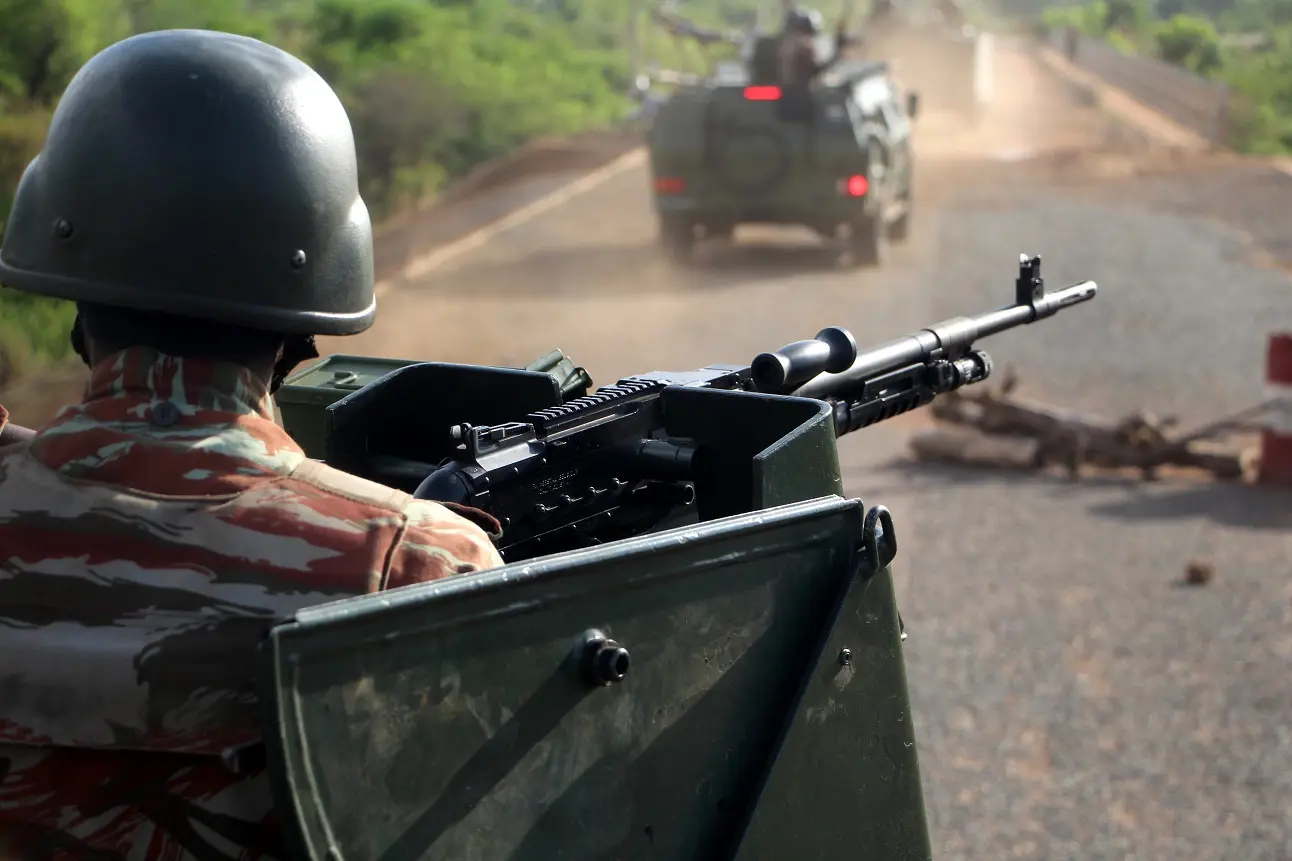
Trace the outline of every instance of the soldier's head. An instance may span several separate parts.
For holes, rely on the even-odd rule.
[[[313,355],[313,336],[354,334],[369,328],[375,315],[371,222],[358,190],[355,147],[350,122],[336,94],[318,74],[290,54],[254,39],[210,31],[172,30],[139,35],[110,46],[90,60],[71,81],[54,114],[44,146],[21,177],[0,251],[0,283],[18,290],[76,301],[80,312],[73,341],[90,363],[115,349],[142,344],[179,355],[232,359],[259,371]]]

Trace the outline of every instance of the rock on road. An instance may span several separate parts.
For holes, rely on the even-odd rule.
[[[1140,407],[1199,423],[1260,399],[1266,333],[1292,326],[1292,286],[1276,262],[1292,197],[1292,178],[1261,166],[1137,170],[1142,155],[1110,152],[1119,139],[1106,117],[1067,102],[1065,89],[1023,53],[1000,46],[997,103],[980,136],[933,115],[917,123],[920,176],[913,238],[882,271],[835,271],[807,233],[741,230],[735,248],[710,248],[705,266],[680,272],[657,257],[644,173],[636,168],[384,297],[378,326],[336,349],[409,358],[521,364],[559,345],[605,384],[628,372],[743,360],[833,324],[848,326],[861,344],[894,337],[945,317],[987,310],[1010,301],[1018,252],[1040,253],[1050,285],[1091,278],[1101,285],[1096,301],[1030,328],[983,341],[998,364],[1018,367],[1026,395],[1115,417]],[[1275,861],[1292,853],[1292,493],[1169,480],[1153,485],[1106,477],[1080,481],[915,467],[901,460],[906,434],[927,419],[918,413],[840,441],[849,493],[892,508],[899,537],[898,595],[911,637],[906,647],[935,859],[1137,859]],[[1175,582],[1194,557],[1214,563],[1217,579],[1206,588],[1177,588]]]

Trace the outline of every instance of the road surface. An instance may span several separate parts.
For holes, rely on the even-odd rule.
[[[560,346],[604,384],[632,371],[694,368],[713,360],[739,362],[835,323],[850,327],[861,344],[887,339],[955,314],[986,310],[1011,301],[1018,252],[1041,253],[1050,284],[1095,278],[1102,292],[1096,301],[1041,325],[985,341],[997,363],[1018,368],[1024,394],[1113,416],[1144,408],[1195,424],[1261,399],[1264,340],[1272,329],[1292,327],[1292,290],[1280,264],[1289,251],[1292,178],[1268,168],[1227,163],[1176,168],[1145,152],[1119,152],[1124,136],[1019,52],[1002,44],[997,62],[998,101],[979,136],[935,115],[920,122],[915,236],[882,271],[838,271],[806,232],[742,229],[734,247],[707,248],[703,266],[682,272],[657,256],[644,172],[633,169],[383,297],[378,326],[336,349],[401,357],[518,365]],[[902,461],[907,433],[926,419],[918,414],[840,441],[849,493],[893,509],[901,548],[896,566],[901,606],[911,635],[906,650],[936,859],[1118,859],[1286,861],[1292,850],[1292,493],[1170,479],[1151,486],[1111,476],[1080,481],[918,467]],[[1194,590],[1174,585],[1192,558],[1215,564],[1215,583]]]

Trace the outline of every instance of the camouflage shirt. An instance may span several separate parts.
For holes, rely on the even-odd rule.
[[[306,606],[503,564],[487,533],[498,526],[483,513],[426,502],[312,462],[272,418],[271,401],[261,381],[237,365],[197,362],[134,347],[108,357],[93,369],[84,403],[65,409],[30,441],[0,449],[0,858],[114,858],[147,859],[280,857],[264,773],[236,776],[221,764],[220,752],[260,739],[251,674],[255,648],[265,629]]]

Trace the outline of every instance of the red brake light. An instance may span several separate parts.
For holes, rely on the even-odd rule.
[[[744,89],[744,96],[746,100],[757,101],[773,101],[778,100],[781,96],[781,89],[776,86],[751,86]]]
[[[662,177],[654,179],[654,188],[656,193],[662,195],[674,195],[683,193],[685,189],[685,183],[683,179],[672,177]]]
[[[865,196],[868,191],[868,181],[866,177],[861,175],[855,175],[850,177],[842,183],[843,189],[849,196],[858,197]]]

